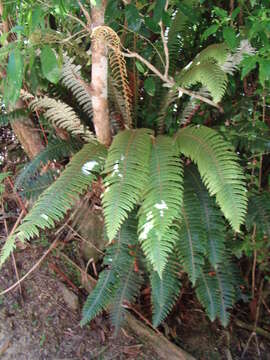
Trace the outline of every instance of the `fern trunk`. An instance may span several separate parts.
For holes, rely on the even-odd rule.
[[[102,42],[97,40],[93,40],[91,49],[92,51],[92,71],[91,88],[93,112],[93,121],[97,137],[100,142],[106,146],[109,146],[111,142],[111,132],[109,120],[107,80],[108,70],[108,65],[106,45]],[[92,30],[97,27],[104,25],[104,14],[106,6],[106,1],[102,0],[100,4],[91,7]]]

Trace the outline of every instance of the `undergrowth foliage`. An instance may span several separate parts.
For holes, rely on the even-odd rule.
[[[196,290],[197,296],[212,321],[218,317],[225,327],[229,321],[229,311],[236,300],[237,278],[225,238],[225,227],[230,226],[234,232],[239,232],[247,211],[247,196],[244,175],[232,146],[216,131],[205,126],[188,126],[180,128],[173,137],[162,134],[156,137],[153,130],[146,128],[132,129],[132,111],[125,62],[120,50],[120,41],[116,33],[108,27],[98,27],[92,35],[95,41],[107,41],[115,90],[122,101],[126,129],[117,134],[108,150],[96,141],[92,133],[82,125],[79,117],[71,107],[58,100],[47,97],[36,97],[23,92],[24,99],[29,101],[30,111],[41,110],[50,122],[87,142],[73,157],[63,172],[40,196],[13,235],[8,238],[1,252],[0,261],[1,266],[14,249],[17,240],[27,241],[40,234],[41,230],[53,228],[58,221],[62,220],[78,198],[91,188],[92,181],[99,176],[103,178],[105,189],[102,200],[107,235],[109,242],[103,262],[104,267],[96,286],[84,305],[82,325],[87,323],[104,310],[110,308],[112,324],[118,329],[125,314],[125,307],[136,301],[143,283],[150,280],[154,327],[159,326],[170,312],[177,299],[181,286],[181,273],[185,271]],[[225,93],[228,80],[228,73],[234,71],[241,57],[229,57],[228,48],[224,45],[209,47],[198,55],[193,62],[176,75],[177,85],[189,88],[200,85],[217,104]],[[74,148],[57,142],[51,142],[43,153],[22,171],[17,181],[17,186],[23,189],[45,164],[73,152]],[[91,96],[80,74],[80,68],[75,66],[67,57],[61,79],[64,85],[73,92],[82,109],[91,117]],[[171,88],[161,110],[158,125],[160,130],[164,129],[164,115],[169,107],[178,100],[177,91]],[[178,45],[172,30],[169,37],[170,54]],[[175,23],[182,26],[179,16],[175,16]],[[251,209],[249,220],[255,221]],[[174,73],[174,63],[169,70]],[[181,117],[185,119],[189,116],[185,114]],[[254,203],[261,200],[254,198]]]

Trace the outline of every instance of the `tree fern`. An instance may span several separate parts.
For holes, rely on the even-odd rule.
[[[127,217],[129,212],[133,209],[138,202],[142,191],[147,183],[149,170],[148,169],[149,159],[151,147],[151,141],[150,137],[151,131],[148,129],[140,129],[138,130],[127,130],[120,133],[115,137],[109,151],[105,166],[105,191],[103,199],[103,205],[105,217],[105,222],[109,239],[110,241],[115,237],[123,222]]]
[[[185,271],[187,272],[192,283],[194,285],[202,270],[202,266],[204,265],[204,257],[206,253],[206,235],[201,220],[200,201],[192,188],[185,178],[184,189],[184,200],[181,215],[181,219],[178,240],[176,244],[180,259]]]
[[[173,306],[176,301],[180,291],[181,285],[179,274],[179,265],[174,254],[169,259],[164,270],[162,279],[157,271],[152,270],[150,277],[151,285],[151,297],[153,309],[153,316],[152,321],[154,328],[160,325],[170,312]]]
[[[150,160],[150,174],[148,183],[146,187],[141,208],[139,212],[139,224],[138,228],[139,236],[144,252],[156,271],[161,275],[166,264],[167,258],[172,251],[177,237],[174,230],[170,228],[174,220],[179,217],[181,211],[183,186],[182,187],[183,177],[182,163],[177,155],[177,150],[172,139],[165,136],[158,136],[153,142]]]
[[[7,241],[2,250],[0,264],[5,261],[14,247],[16,237],[21,241],[29,240],[35,236],[38,236],[41,229],[52,228],[55,226],[55,222],[63,219],[66,213],[73,205],[76,201],[79,195],[86,191],[90,187],[92,182],[95,178],[96,174],[100,172],[103,165],[106,154],[106,149],[102,145],[95,143],[89,143],[84,146],[73,158],[61,175],[40,197],[31,210],[26,216],[21,224],[13,235],[7,239]]]
[[[69,89],[72,93],[80,105],[83,111],[92,119],[92,101],[90,93],[90,85],[84,82],[81,76],[81,66],[73,64],[73,59],[69,58],[68,56],[64,56],[64,63],[62,69],[61,76],[61,80],[65,87]]]
[[[18,176],[15,183],[16,189],[21,189],[28,185],[35,178],[39,175],[40,169],[50,161],[59,161],[66,157],[70,156],[73,153],[77,152],[81,148],[81,144],[77,141],[70,139],[69,141],[65,141],[60,139],[55,139],[48,143],[46,148],[42,151],[30,162],[25,166]]]
[[[198,172],[195,166],[187,166],[185,169],[185,178],[191,189],[197,196],[199,200],[200,204],[201,220],[201,224],[206,236],[206,255],[211,264],[215,268],[217,268],[218,264],[222,264],[224,260],[225,248],[225,241],[226,229],[222,215],[221,211],[217,207],[215,203],[213,198],[210,197],[205,187],[202,182]]]
[[[227,45],[224,43],[220,43],[218,44],[212,44],[207,47],[200,52],[195,58],[194,60],[194,64],[198,64],[202,62],[209,62],[209,60],[213,60],[220,66],[222,66],[225,62],[229,54],[229,50]]]
[[[242,169],[238,163],[236,154],[231,149],[230,145],[214,130],[201,125],[200,127],[187,127],[178,131],[176,137],[176,141],[179,147],[180,152],[189,157],[197,164],[201,176],[204,183],[211,195],[216,195],[217,202],[225,216],[229,221],[235,231],[240,231],[240,225],[244,222],[247,205],[247,200],[245,184],[245,180]]]

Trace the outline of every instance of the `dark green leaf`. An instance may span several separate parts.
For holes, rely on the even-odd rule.
[[[54,51],[48,46],[45,46],[42,50],[40,55],[42,71],[45,78],[51,82],[55,84],[59,81],[61,73],[58,61]]]
[[[23,74],[23,59],[21,53],[19,49],[15,49],[10,53],[9,60],[7,68],[7,75],[5,80],[4,95],[4,101],[7,105],[8,103],[12,104],[16,104],[15,103],[18,99],[20,95],[20,91],[22,86]]]
[[[154,96],[155,95],[156,87],[154,79],[151,77],[150,77],[146,79],[144,83],[144,87],[146,91],[150,96]]]
[[[238,40],[235,33],[234,29],[231,27],[225,27],[223,30],[223,35],[224,39],[231,49],[235,49],[238,43]]]
[[[218,31],[219,25],[217,24],[215,24],[209,27],[209,28],[205,30],[202,36],[202,40],[206,40],[209,36],[215,33],[216,33],[217,29]]]
[[[260,82],[264,87],[265,81],[270,79],[270,60],[268,59],[261,59],[259,63],[260,67],[259,68],[259,78]]]
[[[142,20],[138,11],[135,5],[130,4],[125,7],[125,14],[128,25],[128,27],[132,30],[136,32],[138,32],[142,24]]]
[[[242,79],[250,73],[250,71],[256,68],[257,58],[254,56],[248,56],[250,57],[246,57],[242,62],[242,68],[241,79]]]

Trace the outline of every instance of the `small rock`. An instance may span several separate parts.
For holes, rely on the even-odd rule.
[[[70,309],[74,311],[78,311],[79,307],[79,300],[77,295],[67,288],[64,284],[60,283],[59,282],[59,286],[63,296],[63,298],[65,302]]]

